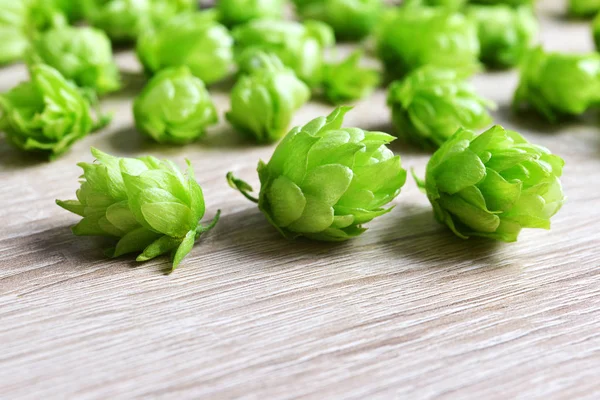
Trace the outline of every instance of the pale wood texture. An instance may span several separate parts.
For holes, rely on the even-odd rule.
[[[600,129],[595,115],[554,127],[533,116],[513,116],[508,108],[517,78],[516,71],[482,74],[474,80],[482,94],[499,102],[496,120],[563,156],[567,162],[563,182],[569,201],[553,221],[553,230],[525,230],[517,244],[458,239],[433,220],[429,203],[409,178],[391,214],[370,224],[368,233],[353,242],[341,244],[290,242],[280,237],[254,206],[228,187],[224,178],[229,169],[256,184],[255,166],[259,158],[268,159],[274,146],[254,147],[244,141],[224,122],[212,130],[205,141],[185,147],[162,147],[144,141],[132,126],[131,98],[144,82],[132,52],[120,52],[117,59],[126,73],[127,91],[107,98],[103,107],[117,112],[111,127],[76,144],[72,151],[54,163],[37,162],[0,143],[0,399],[209,398],[213,399],[370,398],[540,398],[600,398]],[[77,161],[91,161],[89,146],[125,156],[148,154],[169,158],[182,165],[185,157],[191,159],[206,195],[210,219],[219,207],[224,211],[220,224],[200,241],[175,274],[165,275],[169,260],[162,258],[138,265],[131,257],[104,259],[101,241],[72,235],[68,228],[79,219],[56,206],[53,200],[73,198],[80,173]],[[564,21],[561,3],[542,4],[543,44],[557,50],[585,51],[593,49],[587,23]],[[392,130],[383,90],[357,104],[346,123],[367,129]],[[402,156],[404,165],[422,173],[429,154],[399,143],[392,148]],[[5,90],[27,76],[23,65],[0,70],[0,90]],[[296,125],[331,110],[330,106],[313,102],[295,116]],[[227,83],[212,89],[221,112],[227,111]]]

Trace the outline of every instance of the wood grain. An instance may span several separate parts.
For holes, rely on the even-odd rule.
[[[563,182],[569,201],[553,221],[553,231],[525,231],[517,244],[502,244],[479,240],[461,241],[434,221],[427,200],[409,179],[391,214],[372,223],[367,233],[351,243],[329,244],[285,241],[272,229],[255,207],[228,187],[223,176],[230,170],[256,184],[257,159],[268,159],[273,147],[251,147],[224,122],[210,131],[208,139],[182,148],[156,146],[142,139],[133,127],[130,111],[131,98],[144,82],[131,52],[117,54],[128,84],[124,92],[108,98],[103,107],[117,112],[111,127],[76,144],[71,152],[53,164],[25,157],[0,140],[0,399],[107,398],[307,399],[454,398],[503,399],[600,398],[600,131],[595,114],[557,127],[545,124],[534,116],[513,116],[508,108],[517,79],[516,72],[486,73],[474,79],[482,94],[499,102],[496,120],[563,156],[567,162]],[[78,218],[55,206],[54,199],[73,198],[80,172],[74,163],[91,160],[89,146],[120,155],[154,154],[183,164],[185,156],[192,160],[208,201],[207,220],[220,208],[224,211],[221,223],[198,243],[176,274],[164,275],[169,260],[162,258],[138,265],[132,258],[107,259],[102,256],[102,240],[74,237],[68,229]],[[587,51],[593,48],[586,23],[563,21],[561,3],[542,3],[543,44],[555,50]],[[357,104],[347,123],[367,129],[392,130],[383,90]],[[422,172],[429,155],[399,142],[392,148],[402,156],[404,165]],[[27,75],[22,65],[0,70],[0,90],[6,90]],[[311,103],[295,116],[296,125],[331,110],[328,104]],[[228,109],[227,83],[211,89],[222,113]]]

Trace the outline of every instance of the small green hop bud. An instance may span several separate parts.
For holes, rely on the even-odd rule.
[[[133,112],[136,126],[138,130],[160,143],[186,144],[203,136],[207,126],[217,123],[218,118],[216,109],[204,84],[200,79],[193,76],[187,67],[167,68],[154,76],[134,101]]]
[[[311,0],[309,1],[296,1],[297,11],[302,18],[323,21],[332,27],[337,37],[342,40],[357,40],[363,38],[372,32],[380,16],[383,9],[383,4],[382,0]]]
[[[302,24],[297,22],[266,19],[258,19],[237,27],[232,32],[236,45],[237,58],[243,58],[247,57],[245,53],[261,51],[274,54],[287,66],[293,69],[297,76],[310,86],[315,86],[321,81],[321,71],[323,63],[323,49],[334,44],[333,32],[329,26],[317,21],[306,21]]]
[[[272,18],[276,19],[281,17],[283,13],[284,0],[218,0],[216,6],[219,16],[219,20],[225,25],[230,27],[248,22],[255,19],[266,18]]]
[[[600,12],[600,0],[568,0],[568,15],[579,18],[585,18],[592,17],[596,15]]]
[[[386,133],[364,131],[358,128],[342,128],[343,117],[352,107],[338,107],[327,117],[319,117],[300,127],[293,128],[278,145],[268,163],[259,162],[258,169],[261,186],[258,200],[248,193],[253,190],[248,184],[228,174],[227,178],[230,185],[252,201],[256,202],[269,221],[287,238],[303,236],[311,239],[327,241],[342,241],[358,236],[366,230],[362,225],[381,215],[388,213],[392,208],[382,208],[398,195],[406,179],[406,171],[401,167],[400,158],[385,146],[395,139]]]
[[[86,136],[94,127],[89,103],[80,91],[52,67],[40,64],[30,68],[31,81],[24,82],[7,92],[0,95],[0,130],[5,132],[7,140],[19,149],[42,153],[53,159],[68,150],[74,142]]]
[[[600,102],[600,53],[579,54],[547,53],[540,47],[527,54],[522,64],[520,82],[514,96],[513,107],[518,110],[524,103],[535,109],[549,121],[554,122],[562,115],[579,115],[583,113],[591,106]]]
[[[451,229],[458,237],[480,236],[510,242],[515,242],[522,228],[537,228],[550,229],[550,218],[558,212],[565,200],[559,178],[562,173],[564,159],[550,153],[546,148],[528,143],[522,136],[515,132],[506,130],[497,125],[479,135],[469,130],[460,129],[436,151],[428,163],[425,182],[418,182],[420,187],[425,190],[434,210],[436,218]]]
[[[495,68],[504,68],[513,66],[518,64],[524,56],[531,48],[538,32],[538,26],[536,18],[531,7],[523,6],[514,9],[507,5],[483,6],[472,5],[467,8],[466,16],[476,22],[481,49],[480,59],[485,65]]]
[[[278,140],[287,130],[295,112],[310,99],[310,91],[306,84],[296,77],[295,73],[290,69],[284,66],[276,56],[262,53],[255,54],[254,68],[250,73],[242,76],[233,87],[231,94],[231,110],[225,114],[229,122],[243,133],[261,143],[266,143]]]
[[[0,0],[0,36],[2,39],[0,42],[0,64],[10,63],[21,59],[24,55],[28,47],[28,38],[26,33],[28,13],[28,8],[26,3],[22,1],[8,0]]]
[[[436,68],[431,66],[426,66],[418,69],[409,74],[404,80],[394,82],[390,85],[387,102],[392,111],[392,119],[398,133],[403,138],[425,148],[437,148],[441,145],[461,127],[468,129],[481,129],[491,124],[492,119],[488,112],[487,108],[495,108],[495,104],[477,95],[475,89],[465,78],[469,75],[470,71],[462,71]]]
[[[160,27],[172,18],[180,13],[193,10],[195,5],[193,0],[83,0],[81,5],[83,14],[87,21],[92,25],[104,31],[114,42],[129,42],[134,41],[147,31]]]
[[[376,69],[360,66],[360,61],[363,55],[362,51],[356,51],[340,63],[325,63],[323,69],[322,88],[325,96],[332,104],[338,104],[354,100],[360,99],[369,95],[380,82],[380,74]]]
[[[443,8],[431,7],[419,7],[410,5],[387,13],[383,19],[377,33],[377,40],[378,52],[388,71],[392,76],[401,77],[417,68],[428,64],[444,68],[472,68],[477,65],[480,48],[475,25],[463,15]]]
[[[118,68],[114,61],[110,41],[104,32],[90,27],[81,27],[61,26],[49,30],[33,40],[29,60],[29,64],[44,63],[55,68],[68,79],[72,80],[79,86],[93,89],[99,94],[103,94],[120,89]]]
[[[84,172],[80,189],[76,192],[77,200],[56,201],[59,206],[82,217],[81,221],[71,229],[74,234],[80,236],[105,236],[117,239],[116,247],[108,252],[114,257],[134,252],[141,252],[136,261],[145,261],[170,252],[173,258],[173,270],[177,267],[181,261],[191,250],[195,242],[201,234],[211,229],[218,222],[219,211],[211,224],[205,227],[198,223],[205,213],[205,205],[202,191],[195,178],[189,161],[186,175],[182,174],[176,165],[169,161],[162,161],[150,156],[137,158],[122,158],[114,157],[92,148],[92,152],[98,163],[78,163]]]
[[[214,15],[206,12],[197,12],[180,15],[172,19],[161,28],[143,35],[137,43],[137,54],[146,71],[153,74],[160,70],[168,67],[187,66],[193,74],[208,85],[222,79],[229,73],[233,63],[233,40],[225,27],[214,21]]]

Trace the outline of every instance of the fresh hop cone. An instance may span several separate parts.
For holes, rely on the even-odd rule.
[[[78,86],[92,89],[100,95],[120,89],[120,85],[118,68],[113,58],[111,43],[109,39],[103,31],[90,27],[81,27],[61,26],[49,30],[36,37],[32,42],[31,50],[28,58],[29,64],[43,63],[55,68],[68,79],[73,80]]]
[[[216,9],[218,13],[219,19],[226,26],[230,27],[248,22],[255,19],[266,18],[272,18],[276,19],[282,17],[285,2],[282,0],[219,0],[216,4]]]
[[[468,129],[479,129],[487,127],[491,124],[492,119],[488,112],[488,108],[496,108],[494,103],[479,96],[472,85],[465,80],[471,71],[462,71],[425,66],[414,71],[401,81],[395,81],[390,85],[387,102],[392,111],[392,119],[399,136],[424,148],[438,148],[461,127]]]
[[[254,61],[247,61],[254,66],[250,73],[241,76],[234,86],[231,92],[231,110],[225,114],[229,122],[243,133],[261,143],[273,142],[281,137],[289,127],[295,112],[305,104],[310,98],[310,89],[295,74],[293,70],[284,66],[276,56],[258,52],[253,57]]]
[[[406,172],[401,166],[400,157],[395,155],[385,146],[395,139],[386,133],[364,131],[358,128],[342,128],[343,117],[352,107],[338,107],[327,117],[319,117],[300,127],[293,128],[278,145],[269,163],[259,162],[258,169],[261,187],[258,200],[250,195],[252,188],[229,173],[227,177],[231,186],[237,189],[248,198],[256,202],[269,221],[288,239],[302,236],[312,239],[327,241],[342,241],[358,236],[366,230],[361,225],[389,212],[392,208],[383,208],[398,195],[406,179]]]
[[[9,91],[0,95],[0,128],[6,135],[7,140],[16,147],[22,150],[41,153],[53,159],[67,151],[73,143],[89,134],[94,127],[90,105],[86,99],[74,84],[68,81],[55,69],[46,65],[38,65],[31,67],[31,81],[21,83]]]
[[[562,116],[568,115],[573,116],[582,114],[590,107],[600,102],[600,54],[596,53],[577,54],[549,52],[545,52],[542,48],[538,48],[528,53],[521,66],[520,81],[514,96],[513,107],[517,109],[524,105],[530,106],[551,122],[555,122]]]
[[[198,223],[206,211],[202,190],[196,181],[190,164],[185,176],[171,161],[162,161],[150,156],[135,159],[114,157],[93,148],[92,152],[98,163],[79,163],[84,172],[80,189],[76,192],[77,200],[57,201],[57,205],[84,218],[72,228],[74,234],[80,236],[107,236],[117,239],[116,247],[108,252],[111,256],[117,257],[127,253],[140,252],[136,261],[145,261],[170,252],[173,258],[172,268],[175,269],[192,248],[195,242],[201,234],[211,229],[218,222],[219,211],[211,224],[205,227]]]
[[[217,112],[203,81],[192,75],[187,67],[166,68],[154,76],[134,101],[133,112],[136,126],[138,130],[160,143],[186,144],[203,136],[207,127],[218,122]]]
[[[363,55],[362,51],[357,50],[340,62],[328,62],[324,64],[322,72],[322,90],[326,99],[333,104],[338,104],[366,97],[372,93],[380,82],[380,73],[375,69],[361,66],[360,62]]]
[[[459,237],[481,236],[508,242],[515,242],[522,228],[537,228],[550,229],[550,218],[558,212],[565,200],[559,178],[564,164],[563,159],[550,153],[546,148],[528,143],[522,136],[515,132],[506,130],[500,126],[494,126],[480,135],[468,130],[460,129],[436,151],[428,163],[425,182],[417,182],[425,190],[433,207],[436,218],[447,226]]]

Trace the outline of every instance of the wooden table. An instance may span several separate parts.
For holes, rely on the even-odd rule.
[[[227,170],[257,184],[255,169],[258,158],[268,159],[274,146],[254,147],[245,142],[224,122],[210,131],[206,140],[184,147],[162,147],[147,142],[132,128],[131,98],[144,82],[132,52],[121,52],[117,58],[125,73],[126,90],[105,100],[104,108],[117,111],[111,127],[76,144],[70,153],[53,163],[39,163],[0,143],[0,399],[224,398],[276,399],[475,398],[600,398],[600,134],[595,114],[559,127],[548,125],[532,115],[514,116],[508,108],[517,79],[516,71],[485,74],[474,79],[482,94],[498,102],[496,121],[563,156],[567,163],[563,179],[568,202],[554,219],[552,231],[526,230],[515,244],[459,239],[434,221],[428,201],[409,178],[392,213],[369,224],[369,232],[349,243],[335,244],[285,241],[266,221],[254,205],[229,188],[224,178]],[[90,145],[122,156],[152,155],[169,158],[183,166],[185,157],[191,159],[206,194],[209,219],[220,207],[224,214],[218,226],[198,243],[179,270],[169,276],[167,258],[137,264],[132,257],[105,259],[100,240],[73,236],[68,228],[79,219],[56,206],[53,199],[72,199],[81,173],[77,161],[91,161]],[[593,49],[587,23],[564,21],[558,1],[542,5],[542,42],[550,49],[584,51]],[[390,132],[392,128],[383,90],[357,104],[346,125]],[[429,154],[399,143],[391,147],[402,156],[403,164],[423,173]],[[23,66],[17,65],[0,70],[0,89],[5,90],[27,76]],[[311,103],[295,116],[295,125],[331,111],[327,104]],[[222,113],[228,109],[227,83],[211,89]]]

